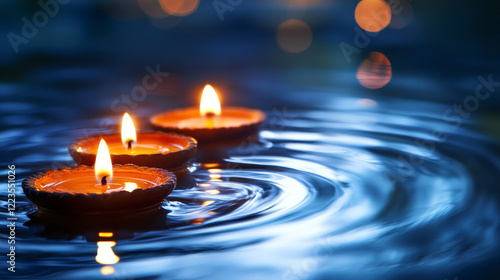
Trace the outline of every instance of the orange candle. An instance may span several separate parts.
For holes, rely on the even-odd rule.
[[[123,117],[120,135],[115,134],[100,136],[93,136],[77,140],[69,146],[69,152],[76,162],[81,164],[90,165],[94,163],[100,139],[104,139],[108,144],[110,154],[113,162],[121,164],[131,163],[135,165],[163,168],[176,168],[181,166],[191,159],[195,154],[197,146],[197,141],[191,137],[178,134],[169,133],[145,133],[137,134],[132,120],[128,113],[125,113]]]
[[[105,141],[101,139],[94,167],[90,167],[81,165],[74,168],[62,168],[58,170],[50,170],[33,175],[23,180],[23,190],[29,199],[43,209],[68,212],[89,213],[107,211],[126,211],[152,207],[158,205],[174,188],[176,184],[176,179],[174,174],[163,169],[140,167],[133,165],[112,165],[111,157]]]
[[[178,132],[192,136],[201,141],[219,141],[248,135],[257,132],[260,126],[264,123],[266,118],[264,113],[259,110],[240,107],[229,107],[221,108],[219,99],[215,91],[212,86],[206,85],[203,91],[199,107],[184,108],[170,111],[155,115],[150,120],[153,126],[157,129],[168,131]]]

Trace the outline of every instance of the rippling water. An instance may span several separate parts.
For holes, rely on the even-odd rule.
[[[474,123],[467,122],[458,127],[441,117],[447,106],[423,102],[419,103],[393,99],[365,100],[347,97],[330,97],[327,102],[312,108],[277,107],[268,111],[268,123],[258,136],[251,136],[241,141],[200,147],[197,157],[184,172],[179,173],[179,185],[159,210],[122,217],[70,217],[41,215],[25,197],[20,186],[21,180],[37,171],[73,164],[65,146],[83,134],[82,128],[98,128],[108,102],[95,110],[97,117],[84,118],[58,103],[43,108],[32,101],[12,97],[2,105],[1,119],[5,126],[0,134],[6,149],[2,158],[2,172],[7,177],[6,164],[15,164],[17,173],[16,274],[45,279],[423,279],[474,279],[474,273],[490,273],[479,278],[494,279],[495,272],[491,267],[499,258],[500,241],[498,176],[500,169],[498,144],[477,132]],[[97,241],[110,240],[117,242],[111,249],[121,259],[111,267],[96,262]],[[6,188],[1,188],[1,224],[5,227],[7,215]],[[113,232],[113,238],[99,237],[98,232]],[[4,92],[16,92],[15,88],[4,86]],[[113,122],[119,121],[108,113],[104,115]],[[2,243],[3,253],[7,252],[7,245]],[[144,109],[139,117],[148,117]],[[2,230],[2,241],[8,236]]]

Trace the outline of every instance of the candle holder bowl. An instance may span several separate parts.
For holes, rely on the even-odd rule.
[[[176,178],[173,173],[163,169],[143,167],[128,164],[126,165],[113,165],[113,171],[116,177],[123,174],[152,182],[150,187],[142,188],[138,188],[131,191],[121,190],[113,192],[101,193],[78,193],[51,191],[44,190],[43,184],[47,182],[58,181],[63,181],[80,174],[93,174],[93,168],[88,166],[82,165],[72,168],[65,167],[55,170],[50,170],[37,173],[23,180],[22,185],[23,190],[28,199],[38,206],[41,211],[52,211],[70,213],[83,213],[88,214],[105,212],[112,213],[124,213],[136,211],[140,211],[153,208],[161,204],[163,200],[172,192],[176,185]]]
[[[171,169],[177,168],[186,164],[196,153],[198,143],[196,139],[185,135],[174,133],[148,132],[146,133],[140,133],[137,135],[146,141],[149,139],[159,143],[172,144],[179,146],[179,150],[162,153],[158,152],[153,154],[111,154],[111,159],[114,164],[134,164],[140,166],[145,166],[158,168]],[[95,135],[77,140],[70,144],[68,148],[70,154],[77,164],[92,165],[95,163],[97,149],[100,139],[104,139],[108,143],[118,142],[121,143],[121,136],[118,134],[108,134],[106,135]],[[92,151],[84,150],[80,147],[91,147]]]
[[[239,118],[242,120],[237,124],[229,125],[225,125],[217,127],[210,127],[196,128],[179,126],[178,123],[184,119],[189,118],[195,118],[199,117],[199,108],[193,107],[189,108],[179,109],[169,111],[155,115],[150,118],[150,122],[155,129],[168,132],[182,133],[196,138],[200,142],[209,142],[222,141],[246,136],[258,132],[260,128],[264,123],[266,119],[266,115],[261,110],[251,109],[240,107],[232,107],[224,108],[221,117],[230,117]]]

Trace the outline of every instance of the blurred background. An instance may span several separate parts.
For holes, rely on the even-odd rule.
[[[500,124],[500,32],[500,1],[362,0],[88,0],[0,0],[0,128],[2,174],[7,174],[6,164],[16,164],[19,276],[54,279],[218,279],[498,279],[500,253],[500,195],[498,191]],[[204,158],[201,148],[187,175],[191,184],[175,190],[159,212],[137,224],[125,219],[116,228],[88,221],[82,225],[65,218],[39,217],[35,206],[27,200],[20,187],[21,180],[38,171],[75,165],[66,148],[73,140],[97,133],[114,131],[124,112],[130,112],[139,130],[147,129],[149,116],[170,109],[197,105],[204,85],[213,84],[224,107],[232,105],[259,108],[267,113],[268,121],[258,139],[215,151],[214,163]],[[115,233],[113,248],[121,260],[108,248],[112,261],[102,262],[95,256],[102,227]],[[7,189],[0,190],[2,210],[7,210]],[[405,165],[406,161],[417,158],[422,161]],[[445,141],[435,134],[436,130],[446,136]],[[1,212],[4,227],[7,212]],[[202,185],[214,188],[209,193]]]
[[[391,96],[420,100],[430,100],[451,105],[474,93],[479,75],[493,74],[493,79],[499,75],[499,19],[496,15],[500,4],[494,1],[467,2],[463,1],[412,1],[408,0],[368,1],[358,6],[358,1],[308,0],[270,0],[262,1],[228,0],[201,1],[191,0],[121,0],[77,1],[41,1],[49,13],[36,1],[1,1],[1,28],[4,38],[1,42],[0,71],[4,93],[20,90],[16,98],[23,98],[27,91],[38,99],[58,102],[66,98],[76,101],[90,99],[116,98],[140,84],[148,66],[170,73],[167,79],[148,93],[152,95],[168,95],[172,99],[163,99],[166,108],[171,100],[186,105],[198,100],[203,84],[212,83],[221,90],[226,104],[244,103],[267,108],[287,103],[287,96],[299,92],[306,103],[310,98],[302,90],[326,92],[332,95],[380,98]],[[480,112],[494,114],[499,103],[498,93],[480,105]],[[50,96],[51,89],[60,90],[56,96]],[[260,95],[268,97],[265,103],[258,100]]]

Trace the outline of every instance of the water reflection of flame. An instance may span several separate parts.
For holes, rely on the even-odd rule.
[[[222,170],[217,168],[213,168],[208,170],[210,179],[210,181],[222,181],[221,178],[222,177],[220,173]]]
[[[392,69],[391,64],[387,57],[383,54],[379,52],[371,52],[368,57],[361,65],[358,70],[357,74],[357,78],[360,84],[364,87],[371,89],[376,89],[384,87],[392,78]]]
[[[214,195],[218,194],[221,192],[218,190],[212,189],[211,190],[207,190],[204,192]]]
[[[97,244],[98,248],[96,257],[95,259],[98,263],[103,264],[115,264],[119,262],[119,257],[115,255],[115,254],[112,249],[112,247],[116,245],[116,242],[112,241],[101,241],[97,242]]]
[[[115,271],[115,269],[111,266],[103,266],[101,269],[101,274],[104,275],[109,275],[114,273]]]
[[[207,200],[209,201],[205,201],[202,203],[202,207],[205,207],[215,202],[216,201],[211,200]]]

